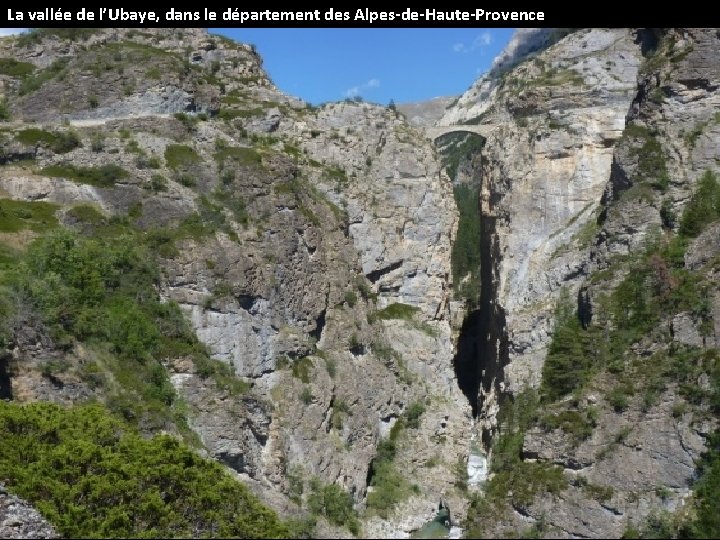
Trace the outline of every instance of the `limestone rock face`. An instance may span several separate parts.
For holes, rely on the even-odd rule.
[[[165,367],[188,412],[187,422],[202,444],[201,451],[227,465],[270,504],[291,516],[305,512],[313,481],[338,485],[351,494],[358,510],[366,506],[378,444],[393,434],[396,448],[394,466],[407,482],[401,502],[364,523],[366,535],[407,535],[432,518],[441,497],[449,502],[458,521],[468,507],[455,473],[469,455],[470,407],[458,387],[453,369],[454,344],[449,309],[452,290],[450,256],[457,220],[452,187],[426,134],[406,121],[394,108],[351,102],[311,107],[279,91],[269,81],[253,48],[199,31],[173,30],[142,31],[101,30],[75,40],[51,35],[29,44],[15,38],[2,44],[2,56],[10,55],[46,71],[47,81],[36,87],[18,80],[8,80],[9,104],[14,120],[0,140],[7,165],[0,169],[0,194],[7,199],[56,203],[61,224],[86,231],[72,209],[81,204],[94,208],[102,220],[118,220],[151,233],[178,237],[170,249],[158,249],[162,298],[178,304],[212,357],[228,365],[247,388],[239,394],[204,376],[188,357],[171,358]],[[32,352],[19,348],[10,355],[8,392],[18,399],[50,399],[70,403],[103,396],[84,387],[71,394],[54,389],[41,367],[55,354],[51,343]],[[108,187],[45,174],[46,167],[66,164],[90,169],[113,163],[128,173]],[[14,141],[28,122],[54,132],[76,132],[81,144],[61,154],[42,142],[25,148]],[[425,411],[408,428],[391,430],[412,409]],[[340,531],[321,522],[316,533],[335,537]],[[73,377],[73,361],[62,382],[67,390]],[[26,154],[36,161],[32,168],[23,163]]]
[[[505,316],[507,357],[497,356],[506,363],[498,389],[513,394],[538,385],[555,321],[554,312],[559,290],[566,289],[596,310],[606,309],[601,300],[626,277],[649,244],[667,242],[678,229],[683,212],[706,171],[717,173],[718,139],[716,120],[720,67],[716,52],[720,45],[715,30],[675,29],[662,33],[594,30],[574,32],[499,77],[481,80],[441,122],[462,131],[462,121],[484,127],[489,134],[480,158],[482,211],[498,249],[492,263],[494,301],[504,309]],[[523,460],[559,465],[569,486],[555,495],[539,494],[530,505],[515,508],[483,529],[486,535],[499,536],[539,526],[548,535],[560,537],[614,537],[644,526],[650,517],[684,507],[708,436],[717,427],[717,418],[704,405],[690,406],[685,391],[673,382],[649,391],[642,380],[634,381],[635,394],[629,398],[618,397],[619,376],[605,371],[580,392],[542,410],[540,423],[524,434]],[[706,316],[680,309],[675,314],[662,314],[653,333],[632,344],[623,362],[652,363],[670,348],[705,350],[717,347],[717,272],[712,262],[717,254],[717,226],[713,224],[688,244],[683,265],[708,284]],[[593,416],[591,434],[573,436],[571,428],[554,427],[547,417],[591,409]],[[496,401],[486,394],[480,416],[492,417]],[[710,382],[705,372],[688,383],[702,391]]]
[[[483,153],[485,163],[482,168],[482,201],[484,214],[495,218],[495,228],[500,256],[498,271],[497,298],[505,310],[509,349],[506,383],[512,391],[538,383],[546,347],[552,327],[552,314],[558,289],[576,275],[582,266],[580,251],[590,242],[600,200],[611,171],[614,145],[622,134],[628,109],[636,93],[636,77],[641,58],[640,50],[630,30],[587,30],[574,33],[497,78],[492,78],[493,91],[485,95],[472,88],[440,123],[455,123],[460,131],[464,122],[480,123],[490,129]]]
[[[51,525],[42,517],[40,513],[23,500],[7,492],[4,487],[0,484],[0,537],[8,539],[34,539],[59,538],[59,536]]]

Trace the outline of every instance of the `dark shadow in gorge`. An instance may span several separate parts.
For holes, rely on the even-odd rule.
[[[480,300],[478,309],[471,312],[464,320],[458,340],[457,352],[453,362],[459,387],[469,401],[474,419],[483,415],[486,396],[490,393],[494,386],[497,390],[499,399],[500,385],[504,379],[504,368],[508,360],[508,343],[504,310],[498,301],[498,292],[500,253],[498,239],[495,230],[495,217],[481,215],[480,253],[481,265]],[[483,438],[486,448],[490,446],[492,433],[483,431]]]
[[[479,357],[481,348],[480,337],[480,328],[481,310],[478,309],[470,313],[464,320],[458,340],[457,351],[453,361],[455,373],[459,387],[471,405],[473,419],[478,415],[478,398],[481,374]]]
[[[8,361],[9,355],[5,354],[0,354],[0,400],[13,400],[11,379],[8,368]]]

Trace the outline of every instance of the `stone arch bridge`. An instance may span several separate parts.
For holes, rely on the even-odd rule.
[[[460,132],[468,132],[478,134],[485,138],[487,138],[494,128],[494,126],[486,125],[451,125],[449,126],[434,126],[426,127],[425,131],[428,137],[434,140],[447,133]]]

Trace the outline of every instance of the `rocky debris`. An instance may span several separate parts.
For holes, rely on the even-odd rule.
[[[0,537],[7,539],[28,539],[61,538],[55,530],[36,509],[31,506],[25,501],[9,493],[4,486],[0,484]]]

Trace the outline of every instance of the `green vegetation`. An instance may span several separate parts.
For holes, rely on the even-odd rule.
[[[377,311],[374,316],[378,320],[402,320],[409,321],[413,320],[415,314],[421,311],[417,307],[402,303],[394,303],[389,305],[385,308]]]
[[[246,119],[263,115],[264,109],[257,107],[253,108],[247,109],[221,108],[218,114],[218,118],[227,122],[240,118]]]
[[[543,366],[541,392],[547,401],[554,401],[569,393],[589,380],[596,356],[595,341],[596,333],[585,332],[568,297],[566,295],[561,301],[555,317],[556,325],[545,362]]]
[[[614,488],[611,486],[603,486],[587,483],[583,484],[583,490],[591,497],[596,500],[600,502],[605,502],[611,499],[614,493]]]
[[[331,523],[348,528],[353,535],[358,535],[360,531],[360,524],[358,518],[357,512],[353,507],[353,501],[351,495],[335,484],[323,484],[318,478],[313,478],[310,483],[311,492],[308,498],[308,505],[311,512],[316,515],[324,515]]]
[[[58,154],[63,154],[71,151],[76,148],[82,146],[79,136],[74,131],[69,131],[51,132],[34,128],[19,131],[16,136],[15,139],[22,144],[37,146],[43,146]]]
[[[578,443],[590,437],[596,425],[598,412],[596,408],[592,407],[582,410],[565,410],[555,414],[549,414],[544,416],[539,420],[539,424],[548,430],[553,430],[559,428],[572,436],[575,443]]]
[[[657,324],[663,317],[682,312],[690,312],[703,328],[707,327],[709,319],[708,290],[710,284],[684,267],[684,252],[687,239],[698,234],[711,222],[720,218],[720,189],[712,173],[706,173],[701,180],[699,189],[687,205],[680,222],[679,235],[649,244],[644,253],[625,263],[631,269],[613,292],[599,296],[595,302],[598,308],[594,322],[584,330],[569,298],[562,299],[557,313],[555,330],[543,369],[542,393],[545,400],[552,401],[581,388],[595,375],[606,369],[616,374],[642,370],[624,357],[630,346],[644,337],[653,335],[657,342],[667,341]],[[655,361],[656,371],[646,370],[641,374],[646,383],[644,399],[648,407],[670,375],[659,369],[664,363]],[[621,384],[608,396],[616,410],[623,411],[628,405],[628,399],[632,394]],[[673,346],[667,352],[672,359],[684,355],[683,349]]]
[[[376,312],[368,314],[367,319],[368,323],[373,324],[379,320],[400,320],[404,321],[413,328],[422,332],[431,337],[437,337],[437,330],[432,326],[416,317],[420,312],[420,308],[402,303],[394,303]],[[382,346],[375,344],[373,348],[379,358],[387,357]],[[391,353],[391,357],[396,356]]]
[[[47,82],[64,75],[69,61],[67,58],[60,58],[53,62],[50,66],[44,69],[35,71],[31,74],[26,75],[22,80],[19,90],[19,95],[26,95],[39,89]]]
[[[525,431],[538,420],[539,397],[534,390],[527,390],[513,398],[507,397],[502,400],[499,416],[499,434],[495,437],[491,467],[493,475],[486,485],[484,497],[477,497],[472,500],[468,516],[469,528],[469,537],[483,537],[483,523],[495,521],[498,517],[510,512],[511,506],[517,508],[527,508],[537,495],[541,493],[556,494],[566,488],[567,482],[561,468],[545,463],[526,462],[522,460],[522,450]]]
[[[250,218],[246,205],[245,199],[239,194],[233,190],[216,189],[213,193],[213,198],[231,212],[236,222],[245,225],[249,224]]]
[[[311,404],[314,398],[314,396],[311,391],[309,387],[305,386],[304,386],[301,392],[299,397],[300,399],[306,406]]]
[[[348,184],[349,180],[345,171],[339,167],[332,165],[328,166],[325,166],[323,170],[323,178],[336,184],[337,189],[340,189]],[[321,134],[317,131],[317,135]]]
[[[55,214],[58,208],[55,204],[41,201],[33,202],[19,201],[4,199],[0,199],[0,232],[16,232],[27,229],[37,232],[44,232],[52,229],[58,226],[58,221]]]
[[[358,299],[357,294],[353,291],[347,291],[344,296],[344,301],[350,308],[354,308],[358,301]]]
[[[512,94],[517,95],[526,90],[543,87],[568,85],[581,86],[585,83],[582,75],[573,69],[552,67],[548,69],[546,65],[541,63],[537,66],[540,68],[538,73],[532,78],[524,75],[518,76],[507,76],[503,74],[504,87]]]
[[[1,100],[0,98],[0,121],[7,121],[11,119],[11,113],[6,101],[3,97]]]
[[[699,478],[694,487],[694,497],[693,504],[695,508],[695,517],[684,527],[683,536],[691,538],[717,538],[720,534],[720,515],[717,510],[717,502],[720,498],[720,430],[710,437],[707,445],[708,451],[704,454],[699,466]],[[715,406],[715,413],[720,412],[720,407]]]
[[[92,185],[96,187],[112,187],[118,180],[128,177],[128,172],[116,164],[108,164],[97,167],[78,167],[67,164],[58,164],[49,166],[41,170],[40,174],[52,177],[57,177],[66,178],[80,183]]]
[[[480,296],[480,275],[481,255],[480,251],[481,229],[481,219],[479,205],[479,190],[466,185],[456,185],[453,190],[456,204],[459,212],[459,219],[456,237],[452,247],[451,260],[454,286],[458,297],[466,299],[471,306],[476,306]]]
[[[4,75],[14,77],[24,77],[32,73],[35,69],[34,65],[26,62],[22,62],[12,58],[0,57],[0,75]]]
[[[357,276],[356,280],[356,284],[357,288],[361,295],[363,299],[373,301],[377,300],[378,295],[373,290],[371,286],[365,278],[364,276]]]
[[[167,191],[168,187],[168,180],[163,176],[159,174],[154,174],[151,178],[148,187],[151,191],[158,193]]]
[[[303,383],[308,384],[310,383],[310,373],[314,366],[311,358],[306,356],[296,361],[292,364],[292,373],[294,377],[300,379]]]
[[[452,181],[456,181],[457,169],[462,162],[470,160],[475,155],[481,151],[485,143],[485,139],[481,136],[477,134],[468,132],[455,132],[443,136],[438,142],[441,146],[442,162],[448,175]]]
[[[684,236],[691,238],[698,236],[703,229],[710,223],[720,219],[720,186],[715,175],[711,171],[707,171],[699,181],[699,187],[687,204],[680,223],[679,233]]]
[[[194,149],[190,147],[181,145],[168,145],[165,151],[165,160],[168,167],[174,169],[186,168],[200,162],[200,157]]]
[[[595,284],[610,279],[622,268],[628,270],[613,291],[595,293],[593,322],[582,324],[571,299],[566,296],[559,304],[555,330],[543,371],[541,394],[544,407],[558,407],[552,403],[569,394],[574,394],[574,398],[561,403],[562,410],[529,420],[529,425],[539,424],[547,429],[562,428],[578,442],[589,436],[595,426],[597,412],[594,407],[578,408],[581,393],[592,383],[594,391],[604,387],[604,398],[617,414],[634,405],[647,412],[667,388],[676,388],[681,399],[673,405],[671,413],[677,419],[689,414],[698,419],[713,417],[720,411],[720,354],[717,349],[696,347],[677,343],[662,322],[676,314],[685,313],[692,318],[702,336],[712,335],[709,299],[713,285],[706,270],[692,271],[685,266],[684,256],[687,243],[720,219],[720,187],[714,174],[708,171],[700,179],[696,190],[679,220],[678,235],[666,231],[663,236],[651,237],[643,253],[618,259],[615,264],[591,279]],[[641,528],[626,531],[626,537],[675,537],[704,538],[717,536],[720,528],[715,505],[720,493],[720,434],[709,439],[708,450],[698,468],[698,478],[690,511],[674,514],[665,513],[651,516]],[[619,430],[596,456],[600,460],[628,438],[630,427]],[[599,500],[608,500],[614,493],[606,486],[587,486],[583,487],[590,496]],[[656,350],[650,354],[635,354],[634,345],[647,341],[656,344]],[[505,452],[495,452],[492,467],[504,465]],[[646,138],[645,128],[631,127],[629,136]],[[501,488],[515,491],[523,487],[509,483]],[[485,501],[476,505],[480,510],[490,512]],[[707,376],[710,384],[702,386],[696,382]],[[520,448],[522,438],[516,435],[513,446]],[[677,219],[673,215],[663,218],[667,221]],[[505,446],[501,439],[495,448]],[[666,215],[672,210],[666,205]],[[672,224],[664,230],[672,231]]]
[[[693,487],[693,496],[686,505],[685,511],[674,514],[663,512],[659,514],[651,515],[639,529],[628,528],[622,538],[717,538],[720,533],[720,515],[717,511],[717,502],[720,495],[720,431],[716,431],[707,441],[707,450],[702,456],[698,465],[697,474],[698,478]],[[663,496],[661,491],[658,496]]]
[[[352,411],[346,401],[341,398],[335,398],[332,404],[332,412],[330,422],[331,428],[338,430],[342,430],[345,418],[353,415]]]
[[[98,28],[33,28],[29,32],[22,34],[17,38],[18,46],[25,47],[40,43],[44,38],[55,38],[72,41],[86,41],[92,36],[102,30]]]
[[[631,155],[637,156],[637,178],[633,179],[634,183],[644,183],[655,189],[663,192],[667,190],[670,181],[664,151],[655,133],[640,124],[629,124],[623,133],[623,139],[632,139],[641,143],[640,147],[634,144],[631,149]]]
[[[458,229],[452,248],[452,271],[456,297],[465,299],[471,307],[475,306],[480,298],[480,212],[479,189],[470,185],[457,183],[453,187],[453,193],[459,214]],[[459,132],[445,135],[436,141],[440,146],[443,165],[451,179],[456,180],[458,167],[480,152],[485,143],[485,139],[473,133]]]
[[[252,165],[258,165],[262,163],[262,159],[259,153],[252,148],[223,146],[216,152],[214,157],[221,169],[225,166],[226,161],[231,160],[236,164],[249,166]]]
[[[162,435],[147,439],[127,424],[113,417],[102,406],[90,405],[65,408],[47,402],[22,406],[3,402],[0,406],[0,478],[8,488],[31,502],[56,526],[61,535],[71,538],[97,537],[116,538],[152,537],[161,538],[178,538],[205,535],[216,537],[277,538],[288,537],[289,531],[273,512],[262,505],[245,486],[232,479],[220,465],[204,459],[170,436]]]
[[[184,356],[195,361],[200,377],[212,377],[219,386],[237,392],[244,392],[243,384],[232,384],[233,375],[212,361],[189,327],[177,305],[161,301],[157,289],[159,271],[148,247],[152,242],[121,228],[122,235],[111,234],[113,223],[108,223],[108,232],[104,232],[101,225],[95,228],[96,239],[83,238],[65,230],[52,232],[32,243],[26,253],[0,275],[3,294],[16,303],[7,307],[4,318],[17,309],[30,310],[41,317],[58,347],[71,351],[76,342],[83,342],[92,353],[92,360],[81,366],[75,366],[81,378],[90,384],[104,387],[109,407],[127,420],[147,428],[164,429],[174,425],[186,433],[183,405],[177,400],[162,363],[163,359]],[[76,207],[75,211],[97,222],[90,210]]]
[[[80,204],[75,206],[66,212],[66,215],[78,221],[83,223],[97,226],[103,223],[105,219],[101,211],[95,206],[91,204]]]
[[[576,71],[571,69],[552,68],[548,69],[543,68],[540,74],[536,77],[527,81],[528,86],[556,86],[568,84],[577,85],[582,85],[584,82],[582,75]]]
[[[397,503],[406,499],[418,487],[410,485],[407,479],[397,467],[394,461],[396,456],[397,448],[407,429],[418,429],[420,424],[420,418],[425,411],[425,406],[420,403],[414,403],[409,406],[392,427],[388,438],[381,441],[377,448],[377,453],[371,464],[371,477],[370,484],[372,488],[367,497],[367,507],[370,511],[379,515],[384,518],[388,517],[392,509]]]
[[[274,191],[278,194],[284,194],[293,195],[297,203],[297,209],[313,226],[320,227],[322,223],[314,209],[318,205],[324,205],[330,210],[337,221],[341,221],[345,218],[342,210],[319,191],[304,178],[294,178],[291,180],[273,185]]]

